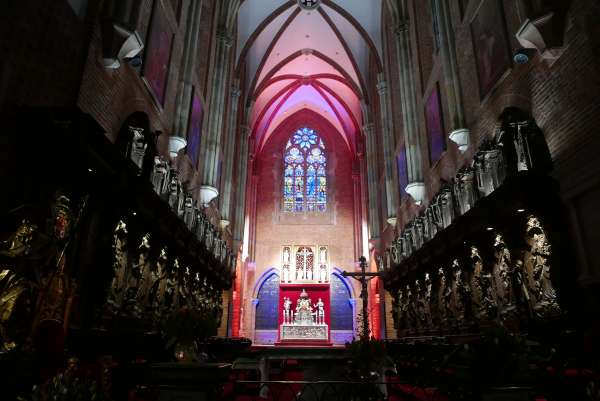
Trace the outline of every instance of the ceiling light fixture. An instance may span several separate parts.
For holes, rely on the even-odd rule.
[[[306,10],[312,10],[316,9],[319,5],[320,4],[320,0],[298,0],[298,5],[302,8]]]

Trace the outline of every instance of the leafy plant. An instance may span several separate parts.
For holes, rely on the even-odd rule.
[[[31,396],[27,398],[18,397],[18,401],[111,401],[110,397],[98,386],[97,382],[88,378],[80,378],[68,371],[67,372],[58,374],[46,384],[33,387]]]
[[[204,312],[184,306],[172,314],[165,322],[163,326],[163,333],[168,338],[170,343],[179,342],[192,342],[197,340],[206,338],[213,334],[217,328],[217,318],[212,314]]]

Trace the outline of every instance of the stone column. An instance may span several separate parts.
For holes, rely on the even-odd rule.
[[[358,259],[362,253],[362,223],[361,200],[362,196],[361,189],[361,185],[360,164],[357,168],[353,168],[352,177],[353,186],[354,210],[354,260],[358,260]]]
[[[187,141],[188,125],[195,74],[196,63],[200,28],[202,5],[202,0],[190,2],[187,15],[183,54],[181,62],[181,78],[178,85],[178,89],[176,98],[175,115],[172,135],[169,139],[169,154],[174,158],[181,149],[187,145]]]
[[[451,126],[449,138],[458,145],[460,151],[463,152],[467,150],[469,143],[469,131],[466,127],[459,77],[455,40],[450,11],[449,0],[433,0],[433,4],[435,8],[434,16],[437,20],[439,28],[440,48],[440,53],[443,66],[444,82]]]
[[[374,134],[374,124],[368,123],[363,126],[363,133],[366,138],[367,150],[366,148],[367,170],[368,203],[369,205],[370,239],[379,238],[380,234],[380,224],[378,212],[378,192],[377,177],[376,173],[378,168],[377,165],[377,151],[376,142]]]
[[[222,217],[221,226],[227,226],[230,224],[231,216],[231,206],[233,183],[233,169],[235,156],[236,134],[238,128],[237,123],[238,110],[240,94],[239,81],[236,79],[231,89],[230,106],[228,113],[227,132],[226,145],[223,157],[223,168],[221,182],[220,212]],[[237,160],[241,159],[238,154]]]
[[[248,172],[248,157],[249,151],[248,147],[250,130],[248,126],[242,126],[240,134],[241,135],[240,140],[239,152],[236,152],[237,167],[236,172],[237,177],[236,190],[235,215],[234,218],[234,229],[233,234],[234,244],[239,247],[243,239],[245,224],[247,182]]]
[[[201,176],[200,199],[201,203],[206,206],[208,203],[219,195],[218,186],[218,169],[225,113],[225,104],[227,92],[226,87],[228,77],[230,52],[232,44],[232,40],[229,31],[225,25],[220,25],[217,30],[214,64],[208,103],[209,109],[206,134],[202,136],[201,155],[200,159],[202,164]]]
[[[389,112],[388,85],[384,79],[383,74],[379,74],[378,79],[377,88],[379,96],[380,112],[382,132],[385,179],[387,217],[387,221],[390,225],[395,226],[397,214],[398,192],[398,181],[396,177],[395,161],[395,144],[394,135],[390,126],[390,122],[391,116]]]
[[[418,128],[418,113],[415,84],[416,77],[414,73],[413,62],[410,39],[409,22],[407,17],[406,3],[402,1],[399,17],[400,23],[396,26],[395,33],[398,60],[401,94],[401,105],[402,109],[408,178],[409,183],[406,188],[406,192],[411,195],[416,202],[420,204],[424,197],[424,189],[423,170],[421,153],[422,143]]]

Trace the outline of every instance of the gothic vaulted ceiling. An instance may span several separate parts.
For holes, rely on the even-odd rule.
[[[238,14],[238,36],[236,53],[238,70],[246,72],[247,92],[254,103],[251,111],[250,124],[258,151],[284,120],[303,110],[312,110],[327,119],[343,136],[349,148],[354,150],[356,134],[362,124],[361,100],[366,96],[365,84],[370,61],[372,56],[380,70],[381,40],[380,24],[381,14],[381,0],[320,0],[316,9],[307,9],[300,6],[298,0],[244,0]],[[302,0],[306,3],[318,3],[313,0]]]

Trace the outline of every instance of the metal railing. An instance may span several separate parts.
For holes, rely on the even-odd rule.
[[[232,401],[239,399],[258,401],[388,401],[388,392],[402,393],[410,399],[413,392],[423,391],[415,387],[402,388],[396,387],[400,383],[370,382],[333,381],[236,381],[231,393],[222,399]],[[429,401],[438,401],[444,399],[436,390],[423,392],[414,398]]]

